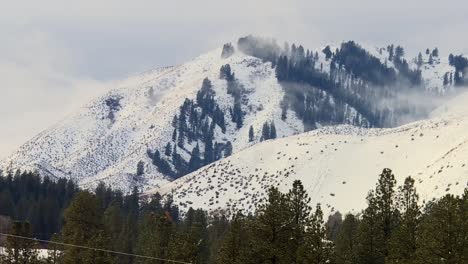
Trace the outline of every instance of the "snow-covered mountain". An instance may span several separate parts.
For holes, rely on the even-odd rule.
[[[263,139],[288,137],[316,128],[329,125],[344,124],[370,127],[378,125],[376,117],[356,103],[363,98],[361,93],[352,94],[356,89],[365,90],[372,87],[364,81],[366,76],[346,72],[345,66],[338,71],[331,71],[333,62],[322,49],[306,51],[299,49],[281,53],[308,63],[309,70],[336,88],[328,90],[320,86],[308,85],[304,100],[305,107],[296,107],[303,102],[293,103],[284,99],[294,96],[295,100],[304,95],[297,93],[299,85],[303,90],[305,84],[300,81],[278,82],[278,65],[276,59],[268,60],[262,55],[270,55],[270,51],[259,55],[229,45],[225,45],[184,64],[150,71],[123,81],[115,88],[90,102],[77,112],[37,135],[0,163],[0,168],[5,174],[17,170],[36,170],[41,174],[55,178],[64,177],[76,180],[83,188],[94,188],[100,181],[128,192],[135,186],[145,190],[164,186],[178,178],[202,166],[226,157],[233,153],[233,157],[217,163],[231,162],[243,155],[253,155],[266,160],[262,155],[256,155],[269,145],[279,147],[292,140],[290,144],[321,144],[328,140],[327,148],[334,149],[331,144],[334,139],[318,140],[315,135],[321,135],[330,131],[342,131],[340,137],[349,138],[347,146],[351,146],[357,132],[365,135],[403,130],[409,127],[390,130],[365,130],[349,126],[327,127],[293,138],[281,139],[251,147]],[[424,89],[442,94],[454,88],[452,84],[444,84],[444,74],[455,71],[445,57],[438,56],[429,64],[429,55],[424,54],[421,69]],[[397,68],[388,60],[389,50],[384,48],[367,48],[367,52],[379,60],[382,67]],[[298,165],[299,160],[284,163],[287,156],[281,156],[289,150],[285,149],[275,156],[272,164],[264,163],[263,171],[280,164]],[[409,69],[416,69],[417,61],[408,59]],[[220,71],[224,65],[229,65],[229,70]],[[178,182],[194,177],[194,173]],[[209,148],[214,154],[205,155]],[[285,171],[292,175],[292,167]],[[386,117],[395,115],[387,111]],[[265,124],[269,132],[265,135]],[[207,171],[206,167],[197,173]]]
[[[416,187],[421,199],[427,201],[448,193],[461,194],[468,185],[468,111],[468,91],[432,112],[430,119],[411,123],[397,128],[377,129],[358,128],[347,125],[327,127],[290,137],[263,142],[210,165],[164,186],[147,192],[148,197],[157,192],[166,195],[170,194],[183,211],[190,207],[206,209],[210,211],[222,211],[229,214],[239,211],[252,212],[258,203],[265,201],[267,189],[272,185],[285,192],[290,189],[294,180],[301,180],[312,199],[312,203],[321,203],[327,212],[339,211],[344,213],[365,208],[367,192],[375,187],[379,175],[384,168],[391,168],[399,184],[403,183],[405,177],[410,176],[416,180]]]
[[[303,132],[303,125],[291,112],[285,122],[280,119],[281,111],[279,105],[284,93],[275,78],[274,71],[269,63],[264,63],[259,59],[238,53],[226,59],[221,59],[221,49],[217,49],[182,65],[155,70],[128,79],[115,89],[89,103],[79,111],[36,136],[22,146],[1,164],[4,171],[14,171],[19,168],[25,170],[37,170],[44,175],[76,179],[79,184],[85,187],[92,187],[101,180],[114,187],[128,190],[135,184],[147,186],[161,185],[172,180],[158,171],[147,154],[148,149],[163,149],[167,142],[170,142],[173,129],[171,122],[186,98],[194,99],[202,84],[203,79],[207,77],[212,81],[216,96],[216,101],[224,112],[228,113],[233,101],[232,96],[227,94],[226,81],[218,79],[221,65],[230,64],[238,79],[248,91],[248,104],[243,106],[246,112],[243,127],[239,129],[227,118],[227,130],[225,134],[218,131],[219,137],[232,142],[234,152],[249,146],[248,133],[249,127],[253,126],[258,136],[264,122],[275,120],[278,136],[281,137]],[[145,161],[145,175],[140,179],[134,180],[138,161]]]

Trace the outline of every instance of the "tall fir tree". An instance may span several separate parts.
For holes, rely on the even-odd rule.
[[[413,263],[414,261],[417,248],[416,242],[421,212],[418,203],[419,198],[414,185],[414,178],[408,177],[404,180],[404,185],[399,187],[397,198],[397,205],[401,214],[399,223],[398,224],[391,236],[389,246],[389,252],[388,263]]]
[[[200,155],[200,149],[198,143],[197,144],[192,151],[191,156],[189,163],[189,171],[192,172],[198,169],[202,166],[202,161]]]
[[[305,242],[305,235],[308,229],[310,230],[312,224],[311,213],[311,209],[310,205],[311,200],[304,188],[300,180],[294,180],[292,188],[287,195],[287,197],[290,209],[291,223],[291,236],[289,244],[289,248],[288,252],[292,255],[290,256],[292,263],[298,263],[300,258],[303,253],[303,246]]]
[[[0,256],[1,263],[10,264],[24,263],[25,264],[33,263],[38,263],[38,253],[36,248],[38,245],[32,240],[25,239],[16,237],[7,237],[6,244],[6,255],[2,261],[2,256]],[[31,225],[27,222],[13,222],[11,229],[10,234],[15,236],[32,238],[32,230]]]
[[[304,243],[300,246],[299,251],[299,255],[297,263],[306,264],[310,263],[317,264],[323,264],[330,263],[332,259],[333,246],[332,242],[326,239],[326,232],[323,219],[323,213],[319,204],[318,204],[312,218],[310,227],[306,229],[306,232],[304,238]]]
[[[62,232],[63,243],[95,248],[105,249],[109,242],[107,235],[104,229],[103,221],[102,209],[96,196],[88,192],[83,191],[76,194],[70,205],[64,213],[64,226]],[[99,252],[89,249],[84,249],[73,247],[68,247],[64,249],[63,264],[84,264],[89,263],[104,264],[111,263],[110,257],[107,253]]]
[[[368,206],[364,211],[362,215],[362,219],[358,229],[356,253],[357,263],[368,264],[381,264],[385,263],[384,242],[384,236],[383,231],[379,217],[378,207],[374,193],[371,191],[367,197]]]
[[[357,236],[358,235],[359,219],[352,214],[347,214],[341,226],[336,239],[335,244],[335,248],[334,261],[338,264],[351,264],[358,263],[356,252],[357,245],[358,241]]]
[[[254,140],[255,139],[253,126],[250,126],[249,131],[249,142],[253,142]]]
[[[249,232],[247,220],[242,214],[238,213],[233,218],[231,222],[229,227],[228,232],[222,241],[220,248],[217,254],[216,261],[217,264],[243,264],[252,263],[253,256],[252,255],[252,247],[251,242],[252,240]]]
[[[268,192],[268,198],[267,203],[259,206],[258,210],[258,214],[251,226],[252,238],[252,252],[255,257],[254,263],[269,263],[273,264],[286,263],[291,263],[291,256],[287,246],[291,237],[291,228],[292,226],[290,209],[286,195],[280,192],[277,188],[271,187]]]
[[[420,264],[425,263],[431,264],[440,263],[447,263],[456,264],[468,262],[468,252],[467,248],[468,242],[468,188],[466,188],[462,197],[452,195],[448,194],[438,201],[429,203],[425,209],[425,213],[421,220],[417,242],[417,259],[416,263]]]

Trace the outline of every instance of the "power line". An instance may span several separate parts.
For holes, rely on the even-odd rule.
[[[187,264],[191,264],[191,262],[187,262],[174,260],[160,258],[129,253],[110,250],[96,248],[90,247],[71,244],[52,241],[27,237],[8,234],[2,233],[0,233],[0,237],[1,235],[9,237],[22,239],[31,240],[38,242],[48,243],[53,244],[65,246],[91,250],[116,254],[135,257],[140,258],[156,260],[165,261],[172,263]]]

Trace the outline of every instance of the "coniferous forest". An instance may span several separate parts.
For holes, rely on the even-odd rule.
[[[468,262],[468,188],[459,196],[447,195],[437,200],[421,201],[411,176],[398,184],[391,170],[385,168],[379,176],[375,189],[369,191],[367,198],[367,208],[357,214],[335,212],[327,218],[319,205],[311,207],[312,202],[300,181],[295,181],[288,192],[284,193],[273,187],[268,192],[266,203],[259,204],[254,214],[245,215],[240,212],[234,215],[211,214],[200,209],[190,209],[183,214],[169,196],[161,197],[158,193],[149,197],[140,195],[136,189],[128,196],[100,184],[94,192],[79,190],[72,182],[64,180],[52,181],[46,178],[42,179],[31,173],[19,173],[0,178],[0,214],[8,217],[2,217],[0,227],[9,226],[9,233],[17,236],[38,238],[85,247],[79,248],[11,237],[6,238],[4,242],[7,254],[0,259],[2,263],[175,263],[170,260],[182,263],[338,263],[447,263],[460,264]],[[37,248],[47,248],[49,253],[46,259],[38,257]],[[129,253],[125,255],[94,250],[101,249]]]

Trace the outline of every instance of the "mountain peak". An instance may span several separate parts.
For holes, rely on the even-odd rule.
[[[161,68],[128,78],[103,95],[96,98],[77,112],[27,142],[0,164],[5,174],[19,169],[39,171],[42,176],[73,179],[84,188],[94,188],[100,181],[128,192],[135,186],[145,190],[163,186],[193,171],[248,148],[262,141],[294,135],[316,129],[321,132],[336,128],[353,134],[362,128],[395,126],[410,121],[427,117],[436,104],[429,107],[400,98],[409,93],[423,94],[431,98],[438,98],[455,88],[454,82],[460,71],[444,58],[438,58],[430,64],[424,57],[420,65],[405,57],[399,46],[368,50],[354,42],[344,42],[336,47],[308,49],[296,44],[281,47],[275,40],[248,36],[233,44],[227,44],[181,65]],[[352,130],[350,125],[360,127]]]

